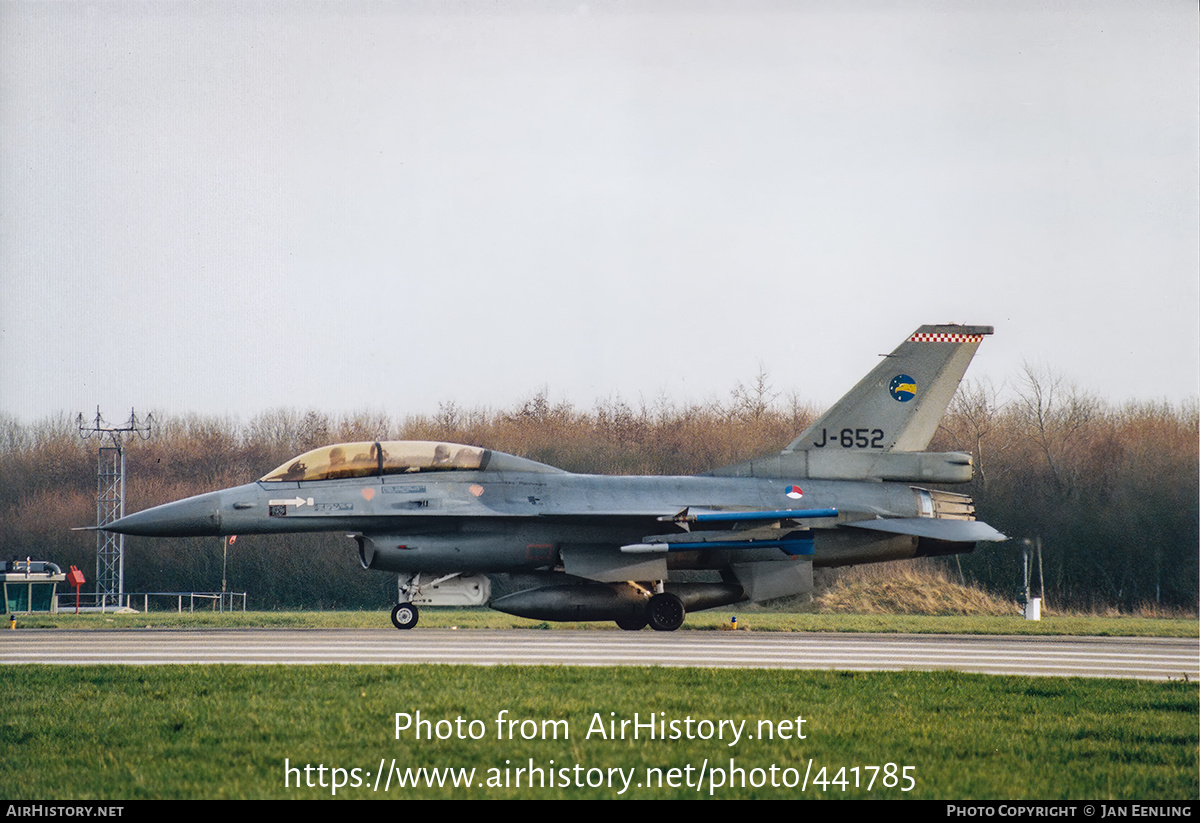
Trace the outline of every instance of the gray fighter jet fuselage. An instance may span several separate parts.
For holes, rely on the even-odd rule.
[[[192,497],[125,517],[103,528],[130,535],[180,536],[342,531],[355,538],[363,567],[399,574],[400,599],[391,616],[398,629],[415,626],[419,605],[484,605],[516,615],[545,620],[615,620],[622,628],[672,630],[682,624],[685,612],[812,591],[812,567],[847,565],[971,551],[975,543],[1006,538],[975,518],[971,498],[927,487],[971,479],[971,459],[967,453],[923,453],[977,347],[991,327],[924,326],[908,338],[849,393],[781,452],[693,477],[578,475],[516,456],[468,445],[423,441],[356,442],[325,446],[292,459],[256,482]],[[490,576],[509,575],[519,591],[493,599]],[[709,572],[710,580],[697,580],[683,571]]]

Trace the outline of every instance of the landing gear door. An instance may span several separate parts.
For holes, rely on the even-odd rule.
[[[748,599],[754,602],[787,596],[809,593],[813,590],[812,562],[808,559],[795,559],[787,561],[778,561],[732,564],[732,570]]]
[[[483,574],[464,574],[440,575],[425,573],[419,573],[412,575],[401,574],[398,578],[399,600],[419,605],[465,607],[486,605],[490,598],[491,580]]]
[[[633,555],[622,553],[617,546],[605,544],[565,544],[560,548],[566,574],[603,582],[622,582],[632,580],[666,580],[668,575],[665,553],[653,555]]]

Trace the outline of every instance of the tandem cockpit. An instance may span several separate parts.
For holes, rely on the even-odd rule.
[[[364,478],[434,472],[499,470],[514,471],[560,472],[556,468],[512,455],[472,446],[438,441],[361,441],[324,446],[290,459],[260,479],[260,482],[302,482],[354,478]]]

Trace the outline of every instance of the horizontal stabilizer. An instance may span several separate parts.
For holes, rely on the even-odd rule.
[[[973,520],[941,519],[923,517],[919,518],[893,518],[865,520],[845,523],[844,526],[897,534],[908,535],[950,542],[997,542],[1007,540],[1007,537],[986,523]]]

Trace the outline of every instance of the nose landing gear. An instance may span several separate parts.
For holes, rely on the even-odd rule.
[[[402,602],[395,606],[391,612],[391,619],[394,626],[398,629],[403,630],[410,629],[416,626],[419,618],[419,611],[416,606],[406,602]]]

